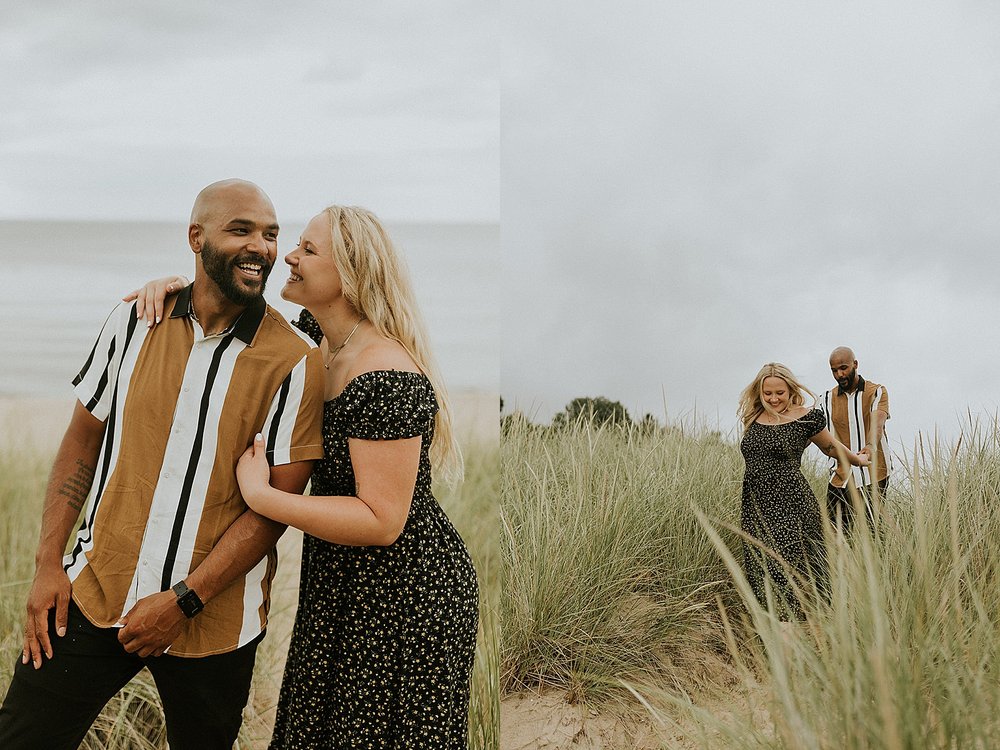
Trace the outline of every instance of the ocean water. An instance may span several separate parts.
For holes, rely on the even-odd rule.
[[[186,241],[187,223],[0,221],[0,396],[71,397],[71,381],[84,362],[107,315],[121,297],[146,280],[177,272],[193,279],[194,257]],[[435,353],[450,390],[499,391],[499,225],[482,224],[389,224],[387,228],[406,260]],[[272,272],[266,294],[269,303],[289,318],[298,315],[298,309],[277,295],[287,275],[281,256],[291,250],[306,222],[283,224],[279,241],[279,260]]]

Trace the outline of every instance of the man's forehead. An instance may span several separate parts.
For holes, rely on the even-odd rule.
[[[210,215],[222,225],[237,224],[243,224],[252,227],[271,227],[276,228],[278,224],[274,210],[269,200],[258,194],[238,196],[234,195],[224,197],[220,200],[214,202]]]
[[[223,221],[224,226],[242,226],[251,229],[259,227],[276,231],[279,229],[279,225],[273,216],[261,219],[261,217],[254,218],[244,215],[237,215]]]
[[[258,188],[252,184],[238,183],[217,186],[200,195],[196,204],[194,212],[226,223],[236,218],[246,218],[262,223],[276,223],[275,211],[269,198]]]

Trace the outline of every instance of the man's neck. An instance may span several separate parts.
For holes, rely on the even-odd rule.
[[[223,295],[215,283],[208,279],[196,279],[192,288],[192,306],[195,316],[205,335],[212,335],[220,333],[229,328],[246,308],[233,302]]]

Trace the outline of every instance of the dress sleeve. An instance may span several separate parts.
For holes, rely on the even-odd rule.
[[[291,321],[292,325],[298,328],[312,339],[317,345],[322,341],[323,335],[322,329],[316,320],[308,310],[303,309],[300,314],[297,320]]]
[[[803,422],[807,430],[807,436],[811,438],[827,427],[827,422],[825,412],[818,408],[814,408],[803,418]]]
[[[410,438],[433,431],[433,421],[437,408],[433,390],[425,376],[417,373],[394,371],[376,371],[363,374],[354,380],[344,392],[347,436],[367,440],[388,440]]]

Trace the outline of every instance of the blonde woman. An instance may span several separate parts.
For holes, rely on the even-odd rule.
[[[825,585],[826,566],[821,517],[819,504],[801,470],[801,458],[809,442],[816,445],[823,453],[858,466],[868,465],[868,455],[851,453],[827,430],[823,411],[805,406],[806,394],[815,402],[815,395],[800,383],[787,367],[779,363],[765,364],[741,395],[738,414],[742,422],[743,434],[740,447],[746,464],[742,493],[741,526],[745,533],[762,544],[772,555],[749,543],[743,547],[747,577],[759,601],[766,606],[765,572],[774,585],[776,601],[783,615],[801,619],[802,606],[789,579],[784,562],[805,582],[812,580],[821,588]]]
[[[309,221],[295,249],[284,258],[291,272],[280,294],[305,308],[297,325],[319,344],[327,370],[324,421],[324,459],[315,465],[309,498],[283,492],[270,486],[266,436],[259,436],[238,463],[237,475],[245,501],[255,512],[305,531],[298,609],[284,673],[271,748],[356,747],[465,748],[471,673],[478,616],[478,582],[465,545],[431,494],[431,469],[443,478],[457,478],[461,465],[447,404],[407,278],[391,242],[376,216],[361,208],[331,206]],[[150,318],[162,314],[163,289],[186,283],[181,277],[152,282],[141,292]]]

